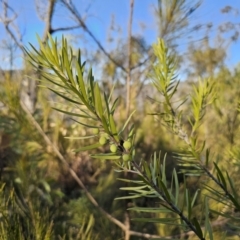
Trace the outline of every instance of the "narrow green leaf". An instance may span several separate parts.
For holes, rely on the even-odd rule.
[[[105,104],[107,112],[107,113],[108,118],[110,114],[109,103],[107,99],[106,93],[104,91],[104,96]]]
[[[207,148],[206,151],[206,161],[205,166],[208,167],[209,161],[210,150]]]
[[[161,168],[161,172],[162,180],[164,184],[167,184],[166,171],[166,160],[167,154],[164,155],[163,163]]]
[[[117,178],[117,180],[119,180],[125,182],[131,183],[138,184],[142,185],[144,182],[140,180],[141,181],[137,180],[125,179],[121,178]],[[148,186],[147,184],[146,186]]]
[[[240,205],[238,201],[237,202],[237,198],[236,200],[230,193],[228,196],[229,198],[237,209],[240,209]]]
[[[90,156],[93,158],[94,158],[106,160],[116,160],[121,158],[121,156],[114,154],[116,155],[112,154],[95,154]]]
[[[152,178],[150,170],[147,162],[145,161],[143,161],[143,165],[144,171],[146,174],[148,178],[148,180],[151,180]]]
[[[50,41],[51,45],[52,52],[56,62],[57,65],[58,63],[58,54],[57,43],[57,39],[56,37],[55,42],[53,39],[51,35],[49,33],[49,37],[48,37]]]
[[[105,116],[102,116],[102,121],[103,127],[107,134],[111,135],[110,131],[109,130],[108,124],[106,119]]]
[[[78,76],[79,86],[81,92],[85,100],[87,101],[87,95],[84,81],[83,80],[83,74],[82,70],[80,66],[80,64],[78,61],[76,64],[76,68]]]
[[[167,201],[171,201],[171,198],[167,188],[162,180],[160,180],[161,188],[163,191],[167,199]]]
[[[132,199],[138,198],[145,197],[145,196],[141,194],[137,194],[135,195],[120,197],[118,197],[113,200],[119,200]]]
[[[213,163],[217,171],[217,175],[219,176],[220,180],[220,181],[224,186],[226,190],[227,188],[227,187],[225,179],[221,171],[218,166],[214,161]]]
[[[191,202],[190,195],[188,189],[185,189],[185,193],[186,197],[185,199],[186,199],[187,210],[188,214],[188,219],[192,218],[191,217],[192,210],[191,206]]]
[[[89,125],[78,121],[74,119],[71,119],[74,121],[80,124],[81,125],[82,125],[89,128],[98,128],[98,126],[94,125]]]
[[[111,91],[110,92],[108,100],[108,105],[111,101],[111,100],[115,87],[116,84],[115,83],[112,87]]]
[[[48,87],[49,90],[53,92],[57,95],[69,102],[71,102],[75,104],[80,104],[80,103],[64,95],[59,92],[58,92],[53,89]]]
[[[101,96],[99,87],[98,83],[95,83],[94,89],[95,101],[95,107],[98,114],[101,119],[103,115],[103,108]]]
[[[80,114],[70,112],[57,108],[54,107],[52,108],[58,111],[66,114],[72,116],[74,116],[82,118],[90,118],[88,116]]]
[[[161,207],[156,208],[146,207],[131,207],[133,208],[128,208],[128,210],[143,212],[154,213],[170,213],[173,212],[165,208],[159,208]]]
[[[235,199],[239,199],[237,191],[236,191],[234,183],[229,175],[227,171],[226,172],[226,176],[227,174],[228,181],[233,193]]]
[[[144,222],[149,222],[160,223],[164,224],[169,225],[179,226],[178,218],[132,218],[133,221]]]
[[[59,70],[58,70],[53,67],[52,69],[55,73],[65,85],[65,86],[69,87],[69,82],[67,81],[65,76],[61,76],[63,75],[59,73]]]
[[[82,140],[94,138],[98,135],[92,135],[90,136],[76,137],[65,137],[63,138],[74,140]]]
[[[36,81],[45,82],[46,80],[52,83],[57,86],[66,90],[70,89],[69,88],[59,83],[60,82],[55,80],[56,78],[56,76],[52,74],[44,72],[41,72],[41,74],[44,79],[44,80],[39,79],[41,80],[36,79],[38,78],[32,78],[36,80]]]
[[[72,86],[76,87],[76,86],[73,75],[72,70],[70,64],[69,58],[68,56],[67,49],[63,47],[62,49],[63,51],[64,66],[67,72],[67,74]]]
[[[91,145],[83,147],[82,147],[78,149],[74,150],[74,152],[78,152],[90,150],[95,149],[100,147],[102,145],[100,143],[96,143]]]
[[[94,79],[92,75],[92,68],[90,68],[88,75],[88,81],[90,88],[92,100],[92,103],[95,103],[94,87]]]
[[[120,134],[123,132],[131,119],[133,115],[136,111],[135,109],[129,116],[127,120],[122,128],[119,133]]]
[[[191,203],[191,208],[193,208],[196,200],[199,192],[200,192],[200,189],[198,189],[195,193]]]
[[[119,141],[119,139],[115,123],[113,117],[113,116],[111,113],[109,116],[109,120],[110,128],[114,138],[118,143]]]
[[[111,108],[111,109],[110,113],[113,114],[114,114],[114,112],[116,108],[117,104],[119,100],[119,98],[116,98]]]
[[[199,223],[196,218],[195,216],[192,220],[192,222],[194,225],[196,229],[197,236],[201,239],[203,239],[203,235],[201,227]]]
[[[217,216],[221,216],[225,218],[229,218],[230,219],[235,220],[234,215],[233,217],[232,213],[227,212],[227,213],[220,212],[212,209],[209,209],[211,213],[217,215]]]
[[[175,187],[175,205],[178,205],[179,193],[179,185],[177,173],[175,167],[173,170],[173,175],[174,181],[175,185],[174,183]]]
[[[148,192],[148,190],[146,190],[148,187],[149,186],[144,185],[142,186],[137,186],[127,187],[123,187],[119,188],[122,190],[133,191],[137,191],[145,189],[145,190],[140,192]]]
[[[208,197],[206,197],[205,200],[205,230],[204,237],[205,239],[208,233],[210,240],[213,240],[213,234],[211,225],[209,219],[209,208]]]

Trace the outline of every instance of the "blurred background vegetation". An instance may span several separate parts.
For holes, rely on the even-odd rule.
[[[127,194],[118,189],[125,184],[116,180],[125,173],[116,173],[110,162],[91,159],[88,152],[76,153],[72,150],[91,144],[91,140],[76,140],[65,138],[87,135],[89,130],[73,121],[67,116],[52,109],[65,102],[61,98],[54,96],[44,88],[39,87],[39,82],[32,79],[42,78],[40,72],[34,72],[25,59],[23,48],[29,40],[25,38],[24,27],[18,23],[21,13],[14,1],[0,0],[1,8],[0,22],[3,33],[1,40],[1,49],[4,63],[0,70],[0,178],[1,184],[0,239],[80,239],[84,240],[99,239],[113,240],[128,239],[123,233],[120,228],[106,218],[92,204],[65,167],[60,163],[52,146],[47,144],[31,122],[22,107],[22,101],[46,134],[68,162],[86,187],[94,197],[100,206],[113,216],[129,226],[131,230],[163,236],[171,236],[181,233],[180,229],[152,223],[131,222],[132,217],[141,217],[135,212],[127,212],[129,206],[154,206],[154,199],[140,199],[128,201],[115,201],[114,198]],[[133,109],[137,109],[133,120],[137,127],[136,149],[138,158],[149,159],[154,150],[167,152],[167,166],[169,178],[176,160],[171,156],[177,146],[181,145],[178,139],[164,128],[159,120],[147,114],[152,111],[159,110],[159,105],[153,102],[150,98],[159,98],[149,80],[148,76],[154,56],[145,30],[149,27],[147,22],[139,22],[143,31],[134,35],[133,22],[137,21],[134,14],[135,6],[141,1],[125,0],[127,8],[125,25],[114,20],[117,16],[112,15],[112,20],[105,31],[108,35],[106,42],[101,42],[86,21],[93,14],[101,20],[101,13],[90,12],[96,1],[43,0],[31,0],[35,7],[35,13],[44,25],[44,30],[38,33],[43,43],[48,40],[48,33],[54,37],[63,34],[68,38],[76,50],[80,47],[88,66],[93,66],[95,76],[104,91],[108,93],[115,83],[115,96],[120,96],[120,103],[117,109],[117,114],[119,125],[124,121]],[[199,135],[206,139],[209,146],[236,181],[236,185],[240,185],[238,164],[233,165],[240,156],[239,145],[240,118],[237,110],[240,96],[240,66],[237,62],[230,66],[227,62],[232,44],[238,44],[239,38],[240,22],[233,21],[231,16],[239,17],[240,4],[238,10],[227,3],[224,8],[214,10],[225,16],[226,21],[220,23],[210,22],[198,22],[193,20],[205,1],[175,0],[149,1],[149,7],[154,18],[154,29],[156,36],[164,39],[167,45],[174,53],[178,59],[180,84],[177,97],[182,98],[188,96],[191,85],[197,81],[199,77],[212,77],[217,84],[217,101],[207,113]],[[189,188],[195,190],[200,182],[193,178],[188,179]],[[59,16],[63,19],[55,26],[56,20]],[[131,239],[145,239],[139,236],[131,236]],[[36,29],[26,34],[35,36]],[[231,239],[239,239],[233,232]],[[184,53],[181,43],[185,40]],[[19,55],[21,55],[22,62],[18,64]],[[155,217],[167,217],[156,213]],[[29,4],[24,0],[21,4]],[[88,41],[94,46],[92,49]]]

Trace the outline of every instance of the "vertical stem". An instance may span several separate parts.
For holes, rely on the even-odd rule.
[[[125,237],[124,240],[130,240],[130,221],[128,212],[126,212],[125,215],[125,222],[124,223],[126,227],[125,233]]]
[[[48,4],[47,13],[45,17],[45,27],[43,36],[42,41],[44,44],[48,39],[48,34],[51,34],[52,32],[52,20],[54,12],[54,9],[56,2],[55,0],[49,0]],[[39,88],[38,86],[40,82],[38,81],[34,81],[31,79],[29,79],[29,93],[32,104],[32,110],[33,112],[36,108],[37,103],[38,99],[38,94]],[[37,73],[37,78],[39,79],[41,78],[41,74],[42,66],[39,65],[38,68],[36,75]]]
[[[133,16],[134,0],[130,0],[130,13],[128,27],[128,57],[127,74],[126,86],[127,88],[126,105],[126,116],[128,117],[130,110],[131,92],[131,56],[132,48],[131,44],[132,34],[132,22]]]

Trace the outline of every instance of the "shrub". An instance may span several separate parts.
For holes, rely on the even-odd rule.
[[[121,128],[114,117],[119,98],[112,100],[112,93],[108,95],[100,89],[99,83],[95,81],[91,68],[85,80],[85,62],[81,63],[81,51],[76,58],[68,45],[67,40],[62,38],[61,47],[58,47],[58,43],[49,36],[49,43],[44,44],[39,41],[40,50],[35,49],[31,44],[32,50],[26,49],[30,62],[35,68],[42,67],[43,84],[54,93],[68,102],[68,109],[62,108],[55,108],[56,110],[73,117],[75,121],[88,129],[93,129],[93,135],[79,137],[79,139],[92,138],[95,143],[75,150],[77,152],[98,149],[103,145],[109,145],[108,152],[91,154],[92,158],[104,160],[110,160],[114,162],[118,171],[124,171],[134,173],[139,179],[119,179],[128,182],[133,185],[122,189],[131,193],[127,196],[116,199],[129,199],[145,197],[155,198],[157,202],[157,207],[132,207],[128,210],[140,212],[158,213],[160,218],[137,218],[136,221],[152,222],[170,225],[182,230],[176,238],[195,235],[199,239],[213,239],[215,229],[220,228],[226,235],[236,233],[239,223],[238,213],[240,209],[238,192],[229,173],[220,166],[211,153],[211,149],[206,147],[207,140],[201,140],[199,129],[203,121],[207,108],[216,100],[215,82],[211,79],[200,79],[198,83],[194,84],[189,98],[191,103],[186,115],[183,106],[188,103],[186,98],[177,102],[177,90],[180,83],[177,79],[176,72],[176,60],[165,45],[163,40],[159,40],[153,47],[156,60],[152,66],[152,71],[150,75],[153,85],[161,96],[160,102],[156,100],[161,106],[162,111],[150,114],[160,118],[165,127],[181,139],[183,143],[175,154],[177,161],[178,167],[183,175],[183,183],[179,183],[177,169],[172,169],[172,180],[168,182],[166,176],[166,158],[155,152],[150,159],[136,159],[134,140],[135,140],[136,130],[133,124],[129,126],[133,115],[135,111],[131,113]],[[193,192],[188,189],[187,182],[190,177],[199,178],[201,183]],[[217,204],[218,208],[214,207],[213,203]]]

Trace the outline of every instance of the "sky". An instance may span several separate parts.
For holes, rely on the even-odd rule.
[[[83,16],[87,16],[86,21],[87,25],[102,44],[110,51],[111,47],[107,41],[112,16],[114,16],[115,22],[121,29],[121,35],[117,31],[113,32],[113,36],[126,37],[127,33],[129,10],[129,0],[74,0],[75,4]],[[36,13],[35,0],[9,0],[9,5],[12,6],[18,15],[15,23],[23,34],[23,41],[26,46],[30,42],[37,47],[36,34],[43,35],[44,23],[39,18]],[[222,23],[228,21],[240,23],[240,15],[232,14],[222,14],[220,10],[224,7],[228,5],[232,6],[240,11],[240,0],[203,0],[201,7],[195,12],[191,20],[193,24],[212,22],[215,27]],[[140,36],[141,35],[145,36],[146,41],[149,45],[157,41],[156,27],[156,23],[153,12],[158,0],[135,0],[132,31],[134,35]],[[69,13],[62,6],[58,5],[53,21],[53,27],[75,25],[73,20],[69,17]],[[0,68],[6,68],[9,64],[9,58],[7,53],[3,49],[4,45],[3,40],[8,43],[9,38],[6,38],[6,32],[0,22],[0,50],[2,53],[0,59]],[[233,66],[240,62],[240,40],[229,47],[227,62],[228,66]],[[87,47],[89,51],[97,49],[96,45],[88,35],[85,40],[81,42],[81,37],[83,33],[80,29],[73,32],[79,36],[79,42],[75,43],[80,47]],[[189,42],[192,41],[197,41],[202,38],[201,30],[190,39],[185,39],[179,40],[179,51],[184,53]],[[22,58],[18,50],[17,59],[14,63],[15,68],[21,67]],[[215,38],[217,33],[216,27],[211,31],[212,44],[214,45]],[[145,30],[141,29],[141,22],[146,25]],[[38,1],[46,4],[47,0],[42,1]],[[3,11],[1,6],[0,11],[2,16]],[[57,35],[59,38],[62,33],[58,33]],[[63,34],[69,34],[68,31]]]

